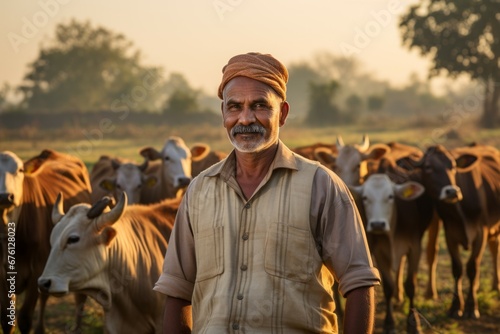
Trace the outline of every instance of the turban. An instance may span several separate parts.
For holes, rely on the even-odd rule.
[[[241,76],[253,79],[261,82],[273,88],[277,94],[285,100],[286,98],[286,84],[288,80],[288,71],[284,65],[270,54],[264,54],[253,52],[251,53],[236,55],[229,60],[228,64],[224,66],[222,70],[223,74],[222,81],[218,90],[218,95],[222,100],[223,96],[222,93],[225,86],[229,81],[236,77]]]

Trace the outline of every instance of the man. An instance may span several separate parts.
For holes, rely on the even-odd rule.
[[[233,57],[223,69],[223,77],[219,89],[223,122],[234,149],[226,159],[204,171],[192,181],[179,209],[164,263],[164,271],[153,289],[167,295],[164,319],[164,333],[198,333],[338,333],[331,288],[335,277],[340,282],[339,289],[346,298],[344,333],[372,333],[374,317],[374,286],[380,283],[379,274],[372,264],[361,219],[347,188],[335,174],[319,164],[294,154],[279,140],[279,128],[284,125],[289,111],[286,95],[287,69],[269,54],[249,53]]]

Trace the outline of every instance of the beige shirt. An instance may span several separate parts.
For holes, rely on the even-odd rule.
[[[179,210],[164,264],[164,270],[154,289],[167,295],[192,301],[193,307],[193,333],[260,333],[264,332],[289,333],[337,333],[337,326],[331,289],[334,277],[340,282],[339,287],[342,294],[358,287],[377,285],[380,281],[378,273],[372,264],[361,220],[350,193],[340,179],[332,172],[319,164],[295,155],[281,142],[270,170],[250,199],[246,201],[235,179],[235,156],[233,151],[225,160],[206,170],[191,183]]]

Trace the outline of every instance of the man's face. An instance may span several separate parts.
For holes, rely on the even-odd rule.
[[[289,108],[288,103],[283,101],[271,87],[259,81],[244,77],[236,77],[230,81],[225,87],[223,93],[223,101],[221,106],[224,126],[227,130],[228,136],[233,146],[240,152],[253,153],[261,151],[269,147],[278,141],[279,133],[279,127],[285,124]]]

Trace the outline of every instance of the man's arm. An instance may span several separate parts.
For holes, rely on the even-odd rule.
[[[374,289],[373,285],[370,287],[363,287],[357,288],[349,292],[346,297],[346,301],[344,321],[344,333],[348,334],[355,333],[363,333],[370,334],[373,332],[374,324],[375,304]]]
[[[163,334],[187,334],[191,333],[192,323],[191,303],[183,299],[176,298],[167,296],[165,306],[163,321]]]

